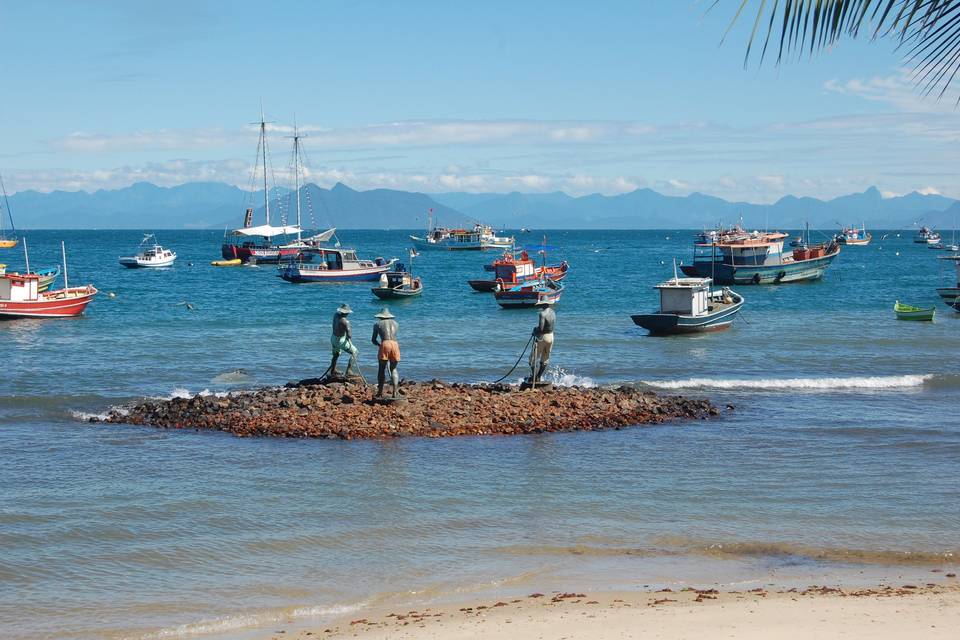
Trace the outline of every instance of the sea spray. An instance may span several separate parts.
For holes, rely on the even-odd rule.
[[[906,389],[920,387],[934,378],[933,374],[886,376],[869,376],[810,378],[800,378],[728,379],[692,378],[678,380],[642,380],[643,384],[654,388],[675,390],[684,389],[756,390],[793,390],[828,391],[861,391]]]

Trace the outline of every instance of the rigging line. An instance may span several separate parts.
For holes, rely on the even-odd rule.
[[[4,201],[4,206],[11,225],[11,232],[15,234],[16,230],[15,228],[15,224],[12,217],[12,212],[10,208],[9,203],[8,196],[3,182],[2,175],[0,175],[0,190],[2,190],[3,197]],[[2,225],[2,217],[0,217],[0,225]]]
[[[307,184],[306,177],[306,168],[311,164],[305,148],[302,144],[300,147],[301,166],[304,167],[304,182],[303,187],[307,202],[307,206],[313,230],[319,230],[319,228],[312,201],[311,192]]]

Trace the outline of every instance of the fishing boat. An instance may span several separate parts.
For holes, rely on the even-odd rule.
[[[722,285],[775,284],[814,280],[821,278],[828,267],[840,252],[840,245],[835,239],[825,243],[795,248],[791,251],[784,251],[784,241],[789,235],[779,232],[747,232],[738,226],[718,235],[715,240],[705,243],[695,242],[693,264],[680,267],[684,274],[690,277],[711,278],[714,283]]]
[[[899,300],[895,302],[894,309],[897,319],[902,320],[929,321],[934,321],[935,311],[935,307],[926,308],[922,308],[901,303]]]
[[[17,246],[16,232],[9,203],[2,176],[0,176],[0,195],[2,195],[2,207],[4,210],[0,212],[0,249],[5,248],[13,248]],[[8,236],[5,226],[7,220],[9,221],[11,236]]]
[[[548,265],[536,266],[525,249],[516,257],[512,251],[506,252],[499,258],[491,263],[489,271],[493,272],[493,278],[469,280],[468,285],[477,292],[493,292],[499,284],[502,288],[545,277],[557,282],[565,278],[569,269],[568,263],[564,261],[557,265]]]
[[[381,257],[371,260],[358,259],[355,249],[337,248],[321,248],[317,250],[318,263],[294,262],[281,266],[279,276],[287,282],[296,283],[340,282],[372,281],[378,280],[381,274],[385,274],[399,261],[396,257],[388,261]]]
[[[743,297],[725,287],[716,291],[711,288],[712,280],[708,278],[680,278],[675,275],[673,279],[661,283],[653,287],[660,291],[660,309],[654,313],[634,315],[630,316],[635,324],[649,331],[651,335],[665,335],[699,333],[723,330],[729,327],[744,302]]]
[[[62,242],[64,286],[62,289],[43,292],[39,291],[40,276],[29,272],[29,265],[25,274],[0,274],[0,318],[8,319],[15,318],[50,318],[73,317],[80,316],[98,291],[91,284],[84,287],[69,287],[68,280],[65,247]]]
[[[836,237],[836,241],[841,244],[852,245],[860,245],[864,246],[869,244],[872,239],[872,235],[865,230],[865,225],[859,228],[853,226],[844,228]]]
[[[956,277],[955,286],[951,287],[941,287],[936,290],[939,296],[949,305],[953,305],[960,301],[960,255],[953,256],[944,256],[939,259],[953,263],[956,271]]]
[[[302,231],[299,226],[282,224],[278,226],[271,225],[270,190],[267,180],[268,169],[266,124],[262,109],[261,114],[257,161],[254,166],[251,182],[256,181],[261,165],[263,169],[264,225],[253,226],[253,206],[248,206],[245,211],[243,226],[225,235],[225,240],[221,247],[221,255],[224,260],[238,259],[245,263],[252,261],[259,263],[277,263],[283,260],[309,260],[312,256],[303,255],[299,247],[281,243],[275,243],[274,239],[283,236],[300,235]]]
[[[941,241],[941,237],[939,233],[926,226],[922,226],[914,237],[914,243],[923,244],[935,244]]]
[[[123,266],[129,268],[153,268],[168,267],[173,264],[177,256],[175,252],[158,244],[154,234],[145,234],[139,245],[137,253],[132,256],[119,257],[119,263]]]
[[[61,273],[59,265],[55,267],[33,270],[30,274],[39,276],[38,291],[43,292],[47,291],[55,280]],[[6,265],[0,264],[0,276],[6,273]],[[24,275],[18,272],[10,272],[10,275]]]
[[[429,209],[427,233],[422,237],[413,235],[409,236],[416,248],[422,250],[477,251],[497,249],[502,250],[510,249],[515,241],[513,237],[501,237],[494,234],[492,227],[476,222],[471,229],[451,229],[433,225],[433,210]]]
[[[563,284],[546,277],[502,288],[498,286],[493,293],[498,304],[503,308],[527,308],[551,306],[559,301],[564,289]]]
[[[421,296],[423,290],[421,279],[413,275],[412,271],[408,271],[405,265],[397,262],[392,270],[381,275],[379,286],[372,288],[372,294],[381,299],[403,299]],[[412,255],[411,257],[411,268],[412,266]]]

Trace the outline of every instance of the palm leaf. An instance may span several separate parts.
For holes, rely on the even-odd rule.
[[[755,4],[756,12],[744,59],[745,66],[749,63],[755,40],[763,36],[760,63],[764,60],[771,42],[777,43],[777,65],[791,56],[813,55],[845,38],[855,38],[867,31],[871,38],[893,38],[904,49],[907,61],[913,68],[915,81],[925,95],[943,96],[960,70],[960,0],[755,0],[738,0],[736,11],[725,32],[724,40],[748,7]],[[722,1],[714,0],[711,10]],[[760,27],[765,24],[766,34]]]

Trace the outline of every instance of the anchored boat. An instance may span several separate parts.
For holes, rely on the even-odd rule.
[[[355,249],[335,248],[322,248],[317,250],[318,263],[295,262],[281,267],[279,277],[290,283],[340,282],[371,281],[379,279],[380,275],[388,272],[398,260],[394,258],[388,261],[380,257],[371,261],[358,258]]]
[[[432,214],[434,210],[430,209],[428,215],[428,226],[426,235],[422,237],[413,235],[409,236],[417,249],[461,251],[466,250],[487,250],[491,249],[506,250],[511,248],[514,243],[514,237],[499,237],[494,234],[492,227],[477,222],[472,229],[450,229],[434,225]]]
[[[717,291],[711,288],[712,280],[708,278],[680,278],[676,276],[672,279],[661,283],[653,287],[660,291],[660,309],[655,313],[631,315],[634,324],[648,330],[652,335],[664,335],[698,333],[723,330],[729,327],[744,302],[744,297],[725,287]]]
[[[485,270],[493,271],[493,278],[469,280],[468,284],[476,291],[483,292],[493,292],[499,284],[503,288],[546,277],[556,282],[560,281],[567,275],[569,267],[567,262],[563,261],[558,265],[547,265],[537,266],[525,250],[516,258],[512,251],[505,253],[491,264],[489,270],[485,264]]]
[[[421,279],[415,276],[401,263],[396,263],[393,270],[381,275],[379,286],[372,288],[372,294],[381,299],[403,299],[421,296],[423,290]]]
[[[73,317],[81,315],[91,300],[99,292],[92,285],[70,288],[68,282],[65,248],[62,242],[63,261],[64,289],[43,292],[39,291],[40,276],[29,272],[29,259],[27,259],[27,274],[0,274],[0,318],[50,318]],[[26,252],[26,240],[24,246]]]
[[[503,308],[526,308],[552,306],[559,301],[564,289],[563,284],[546,277],[502,288],[498,287],[494,292],[494,296],[498,304]]]
[[[822,244],[797,247],[790,251],[784,251],[784,241],[789,235],[779,232],[747,232],[738,226],[718,234],[711,242],[696,242],[694,246],[694,260],[692,265],[682,265],[681,270],[689,277],[711,278],[715,283],[723,285],[776,284],[819,279],[840,252],[840,245],[835,239]]]
[[[935,307],[926,308],[922,308],[901,303],[899,300],[895,302],[894,309],[897,319],[902,320],[929,321],[934,321],[935,311]]]
[[[914,243],[923,244],[935,244],[941,242],[941,237],[939,233],[926,226],[922,226],[918,231],[914,238]]]
[[[172,265],[176,259],[176,253],[169,249],[163,247],[157,243],[156,238],[154,234],[144,234],[144,238],[141,241],[138,247],[138,251],[134,256],[119,257],[119,263],[128,268],[152,268],[167,267]]]
[[[851,227],[845,227],[836,237],[836,241],[841,244],[852,245],[860,245],[864,246],[869,244],[872,239],[872,235],[866,231],[864,224],[861,228]]]

